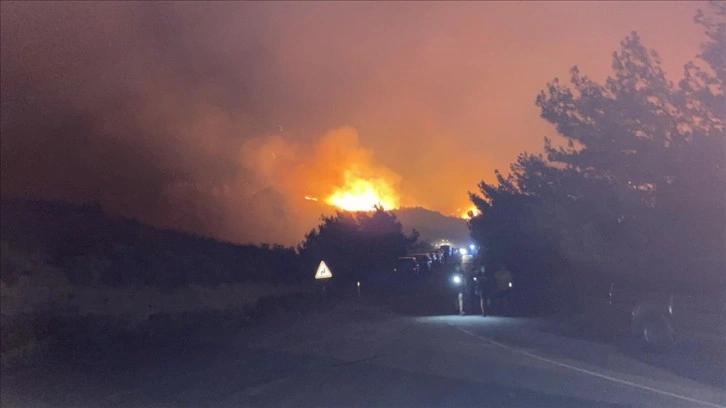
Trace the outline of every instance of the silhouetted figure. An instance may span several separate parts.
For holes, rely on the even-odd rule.
[[[489,279],[485,275],[485,268],[482,266],[479,271],[477,271],[474,278],[475,286],[475,293],[479,298],[482,317],[487,315],[488,298],[489,284]]]
[[[454,273],[452,276],[452,283],[455,287],[457,292],[457,308],[460,315],[465,315],[465,295],[468,291],[467,278],[459,266],[457,265]]]

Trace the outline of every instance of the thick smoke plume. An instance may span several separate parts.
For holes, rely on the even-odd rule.
[[[553,133],[539,118],[532,99],[546,82],[578,62],[589,73],[607,72],[610,54],[631,28],[641,30],[645,40],[677,68],[693,55],[701,35],[690,21],[695,6],[667,2],[657,7],[611,3],[466,3],[445,3],[129,2],[4,2],[0,3],[0,116],[0,187],[3,197],[25,196],[99,203],[110,211],[152,223],[240,242],[298,242],[326,208],[324,198],[347,177],[377,179],[399,205],[419,205],[447,213],[467,206],[467,192],[496,168],[505,169],[520,151],[540,149],[542,136]],[[580,43],[571,39],[598,38]]]
[[[24,196],[99,203],[109,210],[161,226],[179,228],[234,241],[297,243],[326,207],[304,202],[304,195],[322,197],[342,182],[343,172],[351,166],[397,182],[397,174],[373,165],[370,151],[361,147],[355,129],[338,129],[321,136],[299,125],[300,135],[283,136],[283,127],[270,119],[277,109],[286,117],[289,106],[272,107],[261,82],[274,80],[275,73],[264,73],[272,56],[257,48],[266,28],[254,22],[266,14],[253,5],[235,8],[241,26],[229,24],[223,7],[213,9],[194,5],[121,3],[3,4],[2,17],[2,190],[4,196]],[[219,33],[219,24],[233,33]]]
[[[360,180],[375,184],[377,192],[389,198],[393,208],[398,207],[400,200],[397,192],[400,180],[400,176],[391,170],[375,163],[373,152],[361,146],[357,132],[351,128],[340,128],[328,132],[311,143],[303,143],[277,136],[253,139],[243,145],[242,154],[242,162],[254,168],[258,183],[281,192],[287,197],[324,202],[337,190],[343,189],[353,181]]]

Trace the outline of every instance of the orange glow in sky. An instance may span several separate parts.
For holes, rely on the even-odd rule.
[[[708,3],[699,1],[560,2],[155,2],[151,18],[146,2],[0,2],[3,34],[0,185],[2,196],[102,203],[104,209],[159,227],[188,231],[232,242],[297,244],[329,209],[371,210],[376,203],[386,208],[419,207],[466,219],[472,204],[467,192],[477,192],[479,181],[496,182],[495,169],[506,175],[520,152],[541,153],[545,136],[561,144],[556,128],[542,118],[534,98],[556,77],[567,86],[572,66],[600,84],[612,73],[612,54],[631,31],[638,31],[645,46],[659,52],[668,79],[676,82],[683,77],[683,66],[700,52],[704,29],[692,21],[698,8],[708,12]]]

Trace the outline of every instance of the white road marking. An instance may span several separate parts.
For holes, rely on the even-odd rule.
[[[724,406],[678,394],[673,393],[622,379],[610,376],[575,366],[555,360],[540,356],[536,354],[486,338],[463,328],[448,324],[462,332],[480,340],[509,350],[513,352],[555,365],[585,374],[617,383],[652,392],[658,394],[706,406],[717,408],[726,408],[726,406]]]
[[[471,342],[459,341],[459,345],[467,347],[468,346],[477,345],[480,347],[481,345],[477,343],[476,344]],[[485,343],[484,346],[487,347],[494,347],[494,344],[489,343]]]

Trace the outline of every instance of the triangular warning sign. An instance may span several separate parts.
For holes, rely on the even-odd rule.
[[[324,261],[321,261],[321,262],[318,267],[316,272],[315,277],[316,280],[323,279],[327,279],[332,278],[332,273]]]

